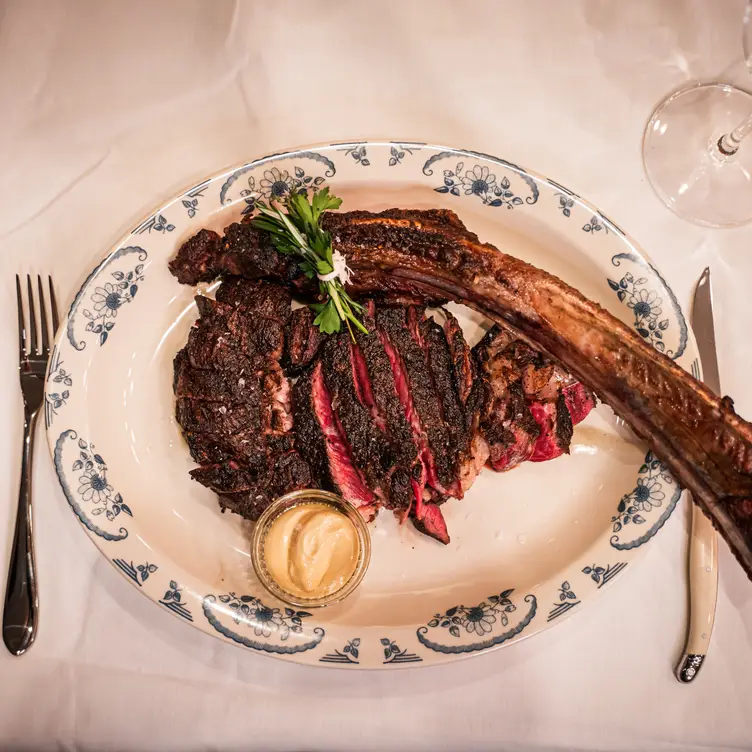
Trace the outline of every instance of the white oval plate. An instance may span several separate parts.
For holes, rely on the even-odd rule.
[[[203,226],[220,230],[253,209],[255,201],[293,188],[327,185],[344,200],[344,208],[443,207],[454,210],[481,239],[556,274],[638,330],[642,336],[686,368],[698,368],[694,343],[676,298],[648,259],[612,221],[566,188],[489,155],[416,143],[361,142],[330,145],[272,155],[211,178],[169,201],[124,238],[89,275],[75,298],[57,340],[47,380],[46,425],[58,477],[71,509],[106,558],[151,600],[204,632],[255,651],[306,664],[380,669],[435,664],[503,646],[557,624],[625,571],[641,547],[650,542],[675,508],[681,491],[661,463],[624,429],[606,406],[599,406],[575,432],[571,454],[543,464],[529,463],[505,475],[485,470],[463,501],[452,500],[443,507],[453,542],[446,548],[383,513],[372,527],[373,558],[359,593],[344,603],[312,614],[286,608],[261,588],[253,573],[249,555],[249,524],[233,514],[221,514],[214,494],[188,478],[193,465],[173,416],[172,361],[196,317],[193,289],[177,284],[166,264],[181,243]],[[456,307],[472,345],[481,335],[484,321],[470,310]]]

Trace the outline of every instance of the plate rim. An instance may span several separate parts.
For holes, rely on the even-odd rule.
[[[192,182],[159,201],[149,213],[144,215],[144,221],[156,216],[167,207],[172,205],[193,189],[203,184],[215,184],[221,179],[225,181],[240,171],[256,169],[281,158],[288,159],[309,152],[356,146],[378,147],[409,146],[430,150],[437,154],[446,153],[465,158],[469,157],[498,164],[522,177],[526,176],[552,190],[560,191],[604,221],[608,226],[635,255],[648,265],[671,296],[676,310],[684,323],[685,353],[698,353],[691,325],[668,283],[647,253],[636,243],[634,239],[595,205],[570,189],[538,172],[489,154],[466,149],[410,140],[363,139],[356,141],[340,141],[311,144],[268,154],[215,172],[198,183]],[[266,652],[274,658],[329,668],[347,668],[351,670],[399,670],[440,664],[463,658],[479,656],[547,630],[550,623],[532,631],[524,632],[527,621],[513,637],[483,648],[465,652],[450,653],[453,657],[431,651],[433,660],[428,661],[366,664],[349,662],[330,665],[319,661],[296,661],[295,657],[302,653],[291,653]],[[59,349],[66,336],[68,325],[83,293],[89,285],[108,264],[134,233],[133,229],[118,236],[108,247],[108,251],[87,275],[74,296],[55,338],[55,350]],[[92,533],[78,517],[88,536],[106,560],[151,601],[170,607],[144,589],[138,581],[125,571],[116,558],[104,549],[107,541]],[[53,430],[50,422],[45,418],[47,441],[55,466],[56,475],[65,495],[64,479],[58,467],[56,448],[62,436]],[[232,642],[240,647],[242,643],[217,630],[209,631],[202,622],[198,623],[191,619],[194,627],[225,642]],[[682,491],[677,485],[677,495],[665,517],[656,528],[653,535],[664,525],[681,501]],[[53,363],[51,356],[45,380],[45,402],[47,397]],[[573,614],[570,608],[568,613],[562,613],[556,623],[567,621]],[[597,591],[613,587],[612,580],[598,585]],[[632,549],[630,558],[644,555],[644,551],[636,552]],[[405,629],[405,625],[388,628],[394,632]],[[599,593],[589,594],[585,600],[592,601]],[[701,375],[701,364],[698,357],[698,371]],[[130,226],[138,229],[142,222]],[[537,614],[534,607],[530,620]],[[265,652],[257,648],[254,652]],[[643,548],[640,543],[636,547]]]

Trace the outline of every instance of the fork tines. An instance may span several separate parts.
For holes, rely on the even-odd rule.
[[[37,317],[34,290],[31,275],[27,275],[28,316],[28,323],[25,315],[21,279],[16,274],[16,283],[18,310],[19,348],[20,361],[24,361],[30,358],[49,357],[51,344],[59,324],[56,301],[52,279],[48,276],[49,304],[47,304],[42,277],[38,275],[37,280],[37,290],[39,317]],[[47,324],[51,323],[51,330]]]

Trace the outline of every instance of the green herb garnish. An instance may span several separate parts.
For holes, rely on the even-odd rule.
[[[344,288],[350,273],[343,256],[332,249],[330,234],[321,228],[321,218],[326,211],[339,208],[342,202],[340,198],[330,195],[328,187],[314,192],[311,201],[304,192],[292,192],[280,202],[286,210],[285,214],[274,201],[268,206],[260,202],[256,204],[260,213],[252,221],[252,225],[271,234],[274,245],[278,252],[298,257],[303,273],[310,279],[318,278],[320,294],[325,302],[310,304],[311,308],[317,313],[314,323],[325,334],[340,332],[343,321],[353,337],[351,324],[364,333],[368,333],[356,314],[362,313],[364,307],[352,300]]]

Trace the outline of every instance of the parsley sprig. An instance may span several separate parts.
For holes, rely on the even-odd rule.
[[[339,208],[343,200],[330,194],[328,187],[314,192],[311,201],[304,192],[292,192],[281,202],[257,203],[259,214],[251,221],[254,226],[271,234],[273,243],[277,251],[286,255],[296,256],[306,277],[319,280],[319,290],[324,301],[309,305],[317,314],[314,323],[325,334],[339,332],[343,321],[353,337],[352,325],[364,333],[368,332],[356,315],[363,312],[363,306],[352,300],[345,290],[340,275],[325,281],[320,278],[335,273],[335,256],[332,247],[330,234],[321,228],[321,218],[325,211]],[[280,203],[286,211],[281,211]]]

